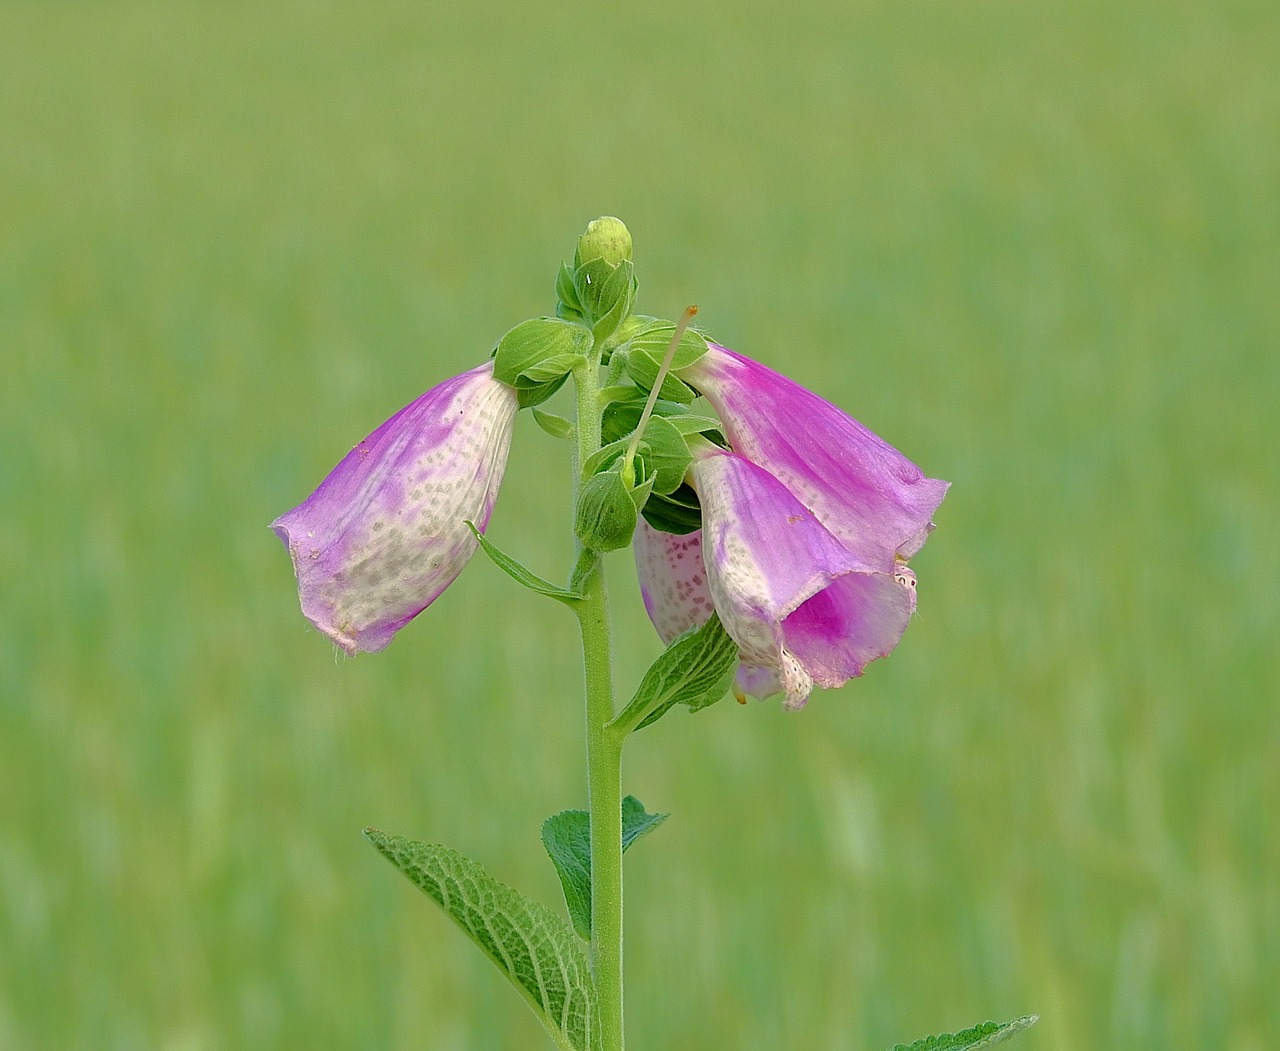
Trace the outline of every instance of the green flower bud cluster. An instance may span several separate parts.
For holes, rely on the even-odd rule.
[[[581,322],[589,326],[596,341],[607,342],[632,313],[638,287],[632,261],[632,241],[628,230],[620,220],[612,217],[603,217],[590,223],[578,242],[572,268],[563,263],[556,285],[558,300],[557,313],[559,317]]]
[[[590,223],[577,244],[572,264],[562,264],[556,283],[557,316],[532,319],[514,327],[499,341],[494,353],[494,377],[516,389],[521,407],[537,406],[552,396],[575,369],[607,365],[609,384],[601,394],[601,431],[603,447],[582,466],[582,483],[574,528],[583,545],[599,552],[628,546],[641,514],[666,532],[689,532],[700,527],[700,514],[696,494],[683,480],[692,460],[685,439],[706,432],[716,441],[716,421],[691,412],[698,393],[673,373],[694,363],[707,351],[706,339],[694,330],[684,330],[666,372],[661,366],[677,330],[674,323],[633,313],[637,290],[630,233],[619,219],[605,216]],[[573,432],[568,422],[538,411],[534,415],[548,433],[564,438]],[[645,405],[656,384],[658,388],[651,414],[645,418]]]

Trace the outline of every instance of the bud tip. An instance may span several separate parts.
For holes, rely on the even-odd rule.
[[[596,259],[602,259],[613,267],[632,258],[632,239],[627,227],[617,218],[610,216],[603,216],[589,223],[578,243],[577,264],[581,265]]]

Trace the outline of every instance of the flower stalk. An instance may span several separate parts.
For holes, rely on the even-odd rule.
[[[611,725],[615,706],[607,588],[602,555],[581,549],[571,585],[584,596],[574,607],[579,622],[584,661],[588,796],[591,860],[591,926],[590,961],[597,992],[596,1008],[601,1022],[603,1051],[623,1051],[623,912],[621,751],[623,738]],[[592,355],[573,372],[577,398],[577,442],[574,473],[575,500],[583,485],[581,465],[600,448],[599,367]]]

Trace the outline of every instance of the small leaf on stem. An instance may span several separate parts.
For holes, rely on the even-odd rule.
[[[591,862],[589,813],[584,810],[566,810],[548,818],[542,825],[541,836],[545,848],[559,875],[572,925],[581,938],[589,941],[591,936]],[[650,814],[636,797],[628,795],[622,802],[622,849],[624,853],[636,840],[654,829],[670,815],[664,813]]]
[[[614,721],[613,725],[626,732],[646,726],[660,718],[674,703],[686,704],[692,712],[707,707],[723,698],[730,688],[738,666],[739,650],[714,613],[705,624],[678,636],[646,672],[632,700]]]
[[[481,547],[495,565],[509,575],[513,580],[532,591],[570,604],[581,600],[582,595],[553,584],[538,576],[495,546],[478,530],[472,522],[466,521],[467,525],[475,536]]]
[[[1038,1015],[1029,1015],[1004,1023],[990,1021],[954,1034],[944,1034],[923,1038],[908,1045],[899,1043],[890,1051],[976,1051],[994,1046],[1033,1025],[1038,1019]]]
[[[531,411],[534,418],[543,431],[555,438],[564,439],[572,439],[575,434],[574,426],[568,419],[534,408]]]

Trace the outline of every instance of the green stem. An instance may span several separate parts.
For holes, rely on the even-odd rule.
[[[583,649],[586,696],[586,724],[590,829],[592,909],[591,965],[597,988],[597,1011],[601,1019],[603,1051],[620,1051],[624,1048],[622,946],[623,896],[621,802],[621,764],[622,736],[609,725],[615,716],[611,642],[605,574],[602,558],[581,552],[574,576],[584,598],[573,605],[579,619]],[[582,484],[581,464],[600,447],[599,375],[597,363],[589,361],[574,371],[577,394],[577,441],[575,472],[575,497]]]

